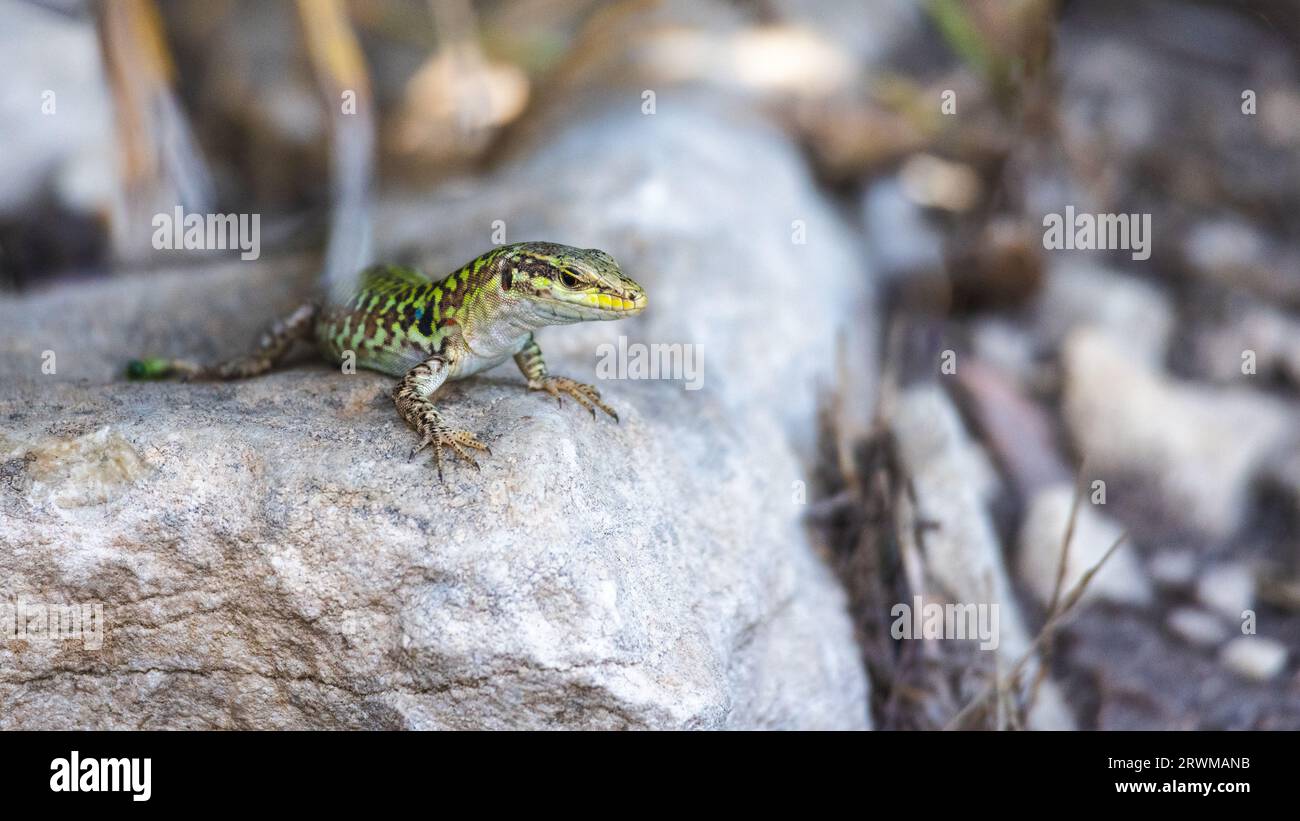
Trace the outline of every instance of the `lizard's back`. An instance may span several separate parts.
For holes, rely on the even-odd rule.
[[[335,363],[342,362],[346,351],[354,352],[356,366],[399,376],[440,349],[454,321],[459,302],[459,291],[455,273],[437,282],[414,269],[400,266],[374,266],[362,273],[356,294],[344,305],[325,305],[317,319],[315,335],[322,353]]]

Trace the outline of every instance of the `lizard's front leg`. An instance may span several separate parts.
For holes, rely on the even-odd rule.
[[[601,400],[600,394],[594,387],[563,377],[549,376],[541,351],[531,334],[524,346],[515,357],[516,363],[528,381],[528,389],[533,390],[542,390],[555,397],[562,405],[561,394],[568,393],[595,418],[595,408],[598,407],[618,421],[618,415],[611,407]]]
[[[434,445],[434,453],[439,479],[443,480],[442,463],[442,447],[449,447],[460,457],[478,469],[478,463],[464,448],[490,452],[490,449],[469,432],[447,426],[432,401],[432,395],[445,382],[447,375],[446,361],[438,354],[411,368],[400,381],[393,394],[397,410],[402,417],[421,437],[421,441],[411,452],[412,457],[428,445]]]

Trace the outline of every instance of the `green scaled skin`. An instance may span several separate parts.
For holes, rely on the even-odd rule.
[[[448,426],[432,398],[443,383],[487,370],[513,357],[532,390],[544,391],[558,399],[566,393],[594,415],[597,407],[617,420],[617,415],[591,386],[549,374],[532,332],[545,326],[634,316],[644,310],[648,302],[643,288],[622,273],[613,258],[603,251],[538,242],[501,246],[475,259],[437,282],[412,269],[395,266],[377,266],[362,272],[356,294],[344,304],[305,304],[271,326],[252,355],[208,366],[154,357],[128,363],[129,378],[237,379],[255,376],[271,370],[299,340],[311,341],[334,363],[355,355],[355,365],[401,378],[393,393],[398,412],[421,438],[412,455],[432,444],[440,478],[443,447],[478,468],[469,450],[488,450],[471,432]]]

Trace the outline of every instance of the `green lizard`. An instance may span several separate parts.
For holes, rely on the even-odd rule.
[[[566,393],[594,415],[596,407],[619,419],[592,386],[549,374],[533,332],[545,326],[629,317],[643,312],[648,300],[642,287],[622,273],[614,259],[604,252],[537,241],[496,247],[436,283],[411,268],[383,265],[364,270],[350,300],[305,304],[272,326],[252,355],[208,366],[164,358],[135,359],[127,366],[130,378],[239,379],[271,371],[298,340],[313,341],[332,362],[341,363],[350,351],[358,366],[401,378],[392,394],[399,414],[421,437],[411,456],[432,444],[440,481],[444,446],[477,468],[468,450],[491,451],[470,432],[448,425],[431,398],[443,383],[487,370],[513,357],[532,390],[543,390],[561,402]]]

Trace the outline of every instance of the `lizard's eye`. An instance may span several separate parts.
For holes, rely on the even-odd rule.
[[[579,287],[581,283],[580,279],[569,271],[562,271],[560,275],[560,283],[566,288],[571,289],[575,289]]]

